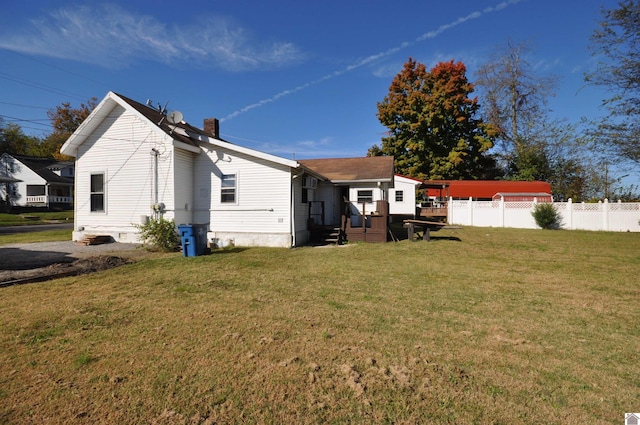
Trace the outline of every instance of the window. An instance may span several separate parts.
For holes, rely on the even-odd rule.
[[[221,174],[221,203],[236,203],[236,174]]]
[[[90,174],[90,210],[93,212],[105,212],[105,199],[104,176],[103,172],[98,174]]]
[[[402,202],[404,201],[404,197],[403,192],[402,190],[396,190],[395,193],[395,202]]]
[[[308,189],[306,188],[302,188],[302,203],[308,203]]]
[[[373,201],[373,191],[371,190],[358,190],[357,193],[357,202],[360,203],[372,203]]]

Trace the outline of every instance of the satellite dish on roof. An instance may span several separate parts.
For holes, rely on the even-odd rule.
[[[179,111],[172,111],[167,114],[167,120],[170,124],[174,124],[180,123],[183,119],[183,114]]]

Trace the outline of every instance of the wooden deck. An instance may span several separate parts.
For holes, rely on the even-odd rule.
[[[419,208],[418,215],[420,217],[428,217],[433,218],[438,220],[447,221],[448,211],[448,207],[446,203],[436,205],[424,206]]]

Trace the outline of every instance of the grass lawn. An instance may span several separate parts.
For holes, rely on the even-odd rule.
[[[638,411],[640,390],[640,282],[640,235],[629,233],[468,228],[438,232],[430,243],[355,244],[339,248],[307,248],[295,249],[235,248],[192,259],[169,253],[110,271],[47,282],[0,289],[0,423],[151,423],[155,424],[238,423],[307,423],[596,424],[623,423],[625,412]]]
[[[31,210],[27,212],[15,213],[0,213],[0,226],[13,226],[24,225],[41,224],[49,222],[57,222],[66,221],[73,222],[73,211],[43,211]]]
[[[71,230],[47,230],[43,231],[23,233],[0,234],[0,247],[7,244],[20,243],[47,242],[54,241],[70,241],[72,237],[72,233]]]

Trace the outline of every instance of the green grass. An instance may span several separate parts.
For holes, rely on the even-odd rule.
[[[14,213],[0,213],[0,226],[13,226],[24,225],[41,224],[49,222],[73,221],[73,211],[39,211],[35,210],[33,211]]]
[[[22,233],[0,234],[0,246],[8,244],[19,243],[50,242],[57,241],[71,240],[71,230],[47,230],[45,231]]]
[[[79,423],[482,423],[608,424],[621,421],[625,412],[635,410],[640,392],[640,322],[638,270],[640,263],[640,234],[625,233],[467,228],[457,231],[439,231],[429,243],[356,244],[334,249],[307,248],[297,249],[236,248],[193,259],[167,253],[103,273],[0,289],[0,423],[74,422]],[[437,237],[458,236],[459,241]]]

